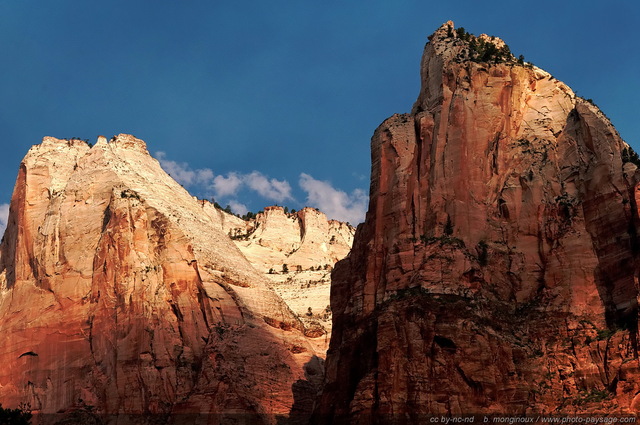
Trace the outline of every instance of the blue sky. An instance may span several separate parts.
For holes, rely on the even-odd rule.
[[[473,33],[486,33],[504,38],[516,55],[520,54],[568,84],[582,96],[593,99],[609,116],[627,142],[640,151],[640,86],[636,28],[640,19],[640,7],[635,2],[553,1],[522,2],[476,1],[435,2],[419,1],[316,2],[300,1],[138,1],[0,0],[0,47],[3,60],[0,81],[0,228],[10,197],[20,161],[29,147],[48,135],[62,138],[77,137],[95,141],[97,136],[130,133],[146,141],[151,153],[194,194],[232,205],[237,211],[254,210],[276,203],[296,208],[306,205],[322,208],[334,217],[357,222],[365,211],[370,161],[369,142],[374,129],[389,115],[409,111],[419,91],[419,60],[428,35],[449,18]]]

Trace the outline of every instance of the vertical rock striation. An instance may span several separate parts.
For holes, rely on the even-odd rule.
[[[421,91],[411,113],[393,116],[382,123],[372,137],[372,168],[369,209],[365,223],[358,228],[351,255],[337,264],[332,276],[333,333],[327,357],[326,380],[316,419],[324,423],[385,421],[416,422],[425,414],[635,412],[640,408],[640,379],[637,354],[638,292],[638,175],[627,146],[601,110],[544,71],[513,57],[499,38],[470,35],[447,22],[430,37],[421,62]]]
[[[0,250],[0,400],[6,408],[27,402],[36,413],[143,415],[156,419],[185,414],[210,414],[214,422],[235,415],[259,423],[276,423],[277,416],[303,418],[310,406],[299,403],[315,393],[313,376],[321,376],[322,366],[303,336],[300,321],[267,283],[202,207],[149,156],[143,141],[121,134],[108,143],[102,136],[92,148],[82,141],[47,138],[31,149],[22,162],[12,199],[8,226]]]

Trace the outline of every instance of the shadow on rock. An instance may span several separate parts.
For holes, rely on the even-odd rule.
[[[324,360],[317,356],[313,356],[310,361],[304,365],[305,379],[297,380],[292,386],[292,390],[294,402],[289,413],[288,417],[279,417],[277,425],[297,425],[308,424],[313,410],[315,401],[317,400],[322,387],[324,376]]]

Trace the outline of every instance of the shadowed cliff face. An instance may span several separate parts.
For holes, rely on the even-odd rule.
[[[640,408],[637,348],[638,192],[636,166],[623,160],[624,143],[603,113],[541,69],[511,59],[498,63],[470,61],[470,44],[448,29],[448,22],[431,36],[421,63],[422,89],[411,114],[395,115],[381,124],[372,137],[372,171],[369,209],[365,223],[357,229],[352,254],[337,264],[332,276],[333,333],[327,358],[326,384],[316,415],[320,422],[343,421],[366,423],[374,417],[413,421],[423,414],[575,412],[635,412]],[[501,40],[480,36],[484,40],[503,46]]]
[[[322,375],[322,365],[303,336],[300,321],[270,288],[261,273],[257,273],[215,221],[202,211],[201,205],[164,172],[147,152],[143,141],[122,134],[109,143],[102,137],[91,150],[84,142],[48,138],[30,150],[21,165],[0,258],[0,396],[3,406],[14,407],[26,402],[38,413],[157,415],[210,414],[212,418],[250,418],[253,422],[276,423],[278,415],[285,419],[297,401],[315,395],[317,377]],[[294,409],[297,419],[309,414],[309,406]]]

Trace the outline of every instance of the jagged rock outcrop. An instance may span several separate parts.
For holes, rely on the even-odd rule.
[[[201,201],[203,208],[234,241],[240,250],[256,269],[262,272],[271,282],[271,286],[301,320],[305,327],[305,335],[313,339],[308,342],[313,344],[318,356],[324,358],[331,333],[331,311],[329,307],[330,289],[330,273],[335,263],[343,258],[349,253],[353,240],[355,229],[346,223],[335,220],[329,220],[325,214],[314,208],[307,207],[293,213],[285,212],[284,208],[279,206],[267,207],[254,218],[246,221],[213,207],[208,201]]]
[[[303,270],[330,267],[349,253],[353,240],[355,229],[346,223],[335,220],[329,220],[325,214],[314,208],[306,207],[294,213],[286,213],[282,206],[269,206],[256,215],[255,219],[244,221],[220,211],[222,226],[249,260],[259,271],[267,272],[271,269],[278,272],[285,263],[288,269]]]
[[[0,251],[0,400],[6,408],[27,402],[36,413],[148,415],[155,420],[183,414],[210,414],[213,422],[235,415],[259,423],[275,423],[279,416],[303,420],[323,367],[304,337],[302,323],[271,288],[263,275],[255,270],[211,216],[202,212],[202,207],[149,156],[143,141],[121,134],[108,143],[102,136],[92,148],[82,141],[45,138],[42,144],[33,147],[22,161],[12,200],[8,225]]]
[[[640,378],[637,352],[638,314],[638,174],[628,147],[602,112],[545,71],[514,58],[497,38],[471,36],[447,23],[435,32],[426,46],[421,66],[422,88],[411,113],[393,116],[382,123],[373,136],[370,204],[365,223],[357,229],[352,254],[334,267],[331,299],[334,327],[326,364],[326,383],[315,417],[321,423],[417,422],[424,414],[453,415],[476,413],[524,414],[529,413],[639,412],[640,408]]]

